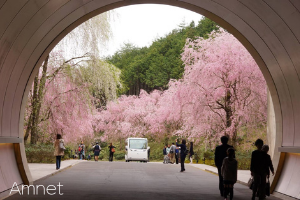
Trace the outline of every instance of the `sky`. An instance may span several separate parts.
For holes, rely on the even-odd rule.
[[[109,43],[108,42],[107,51],[101,56],[106,56],[111,55],[117,51],[125,43],[131,43],[138,47],[142,47],[151,45],[152,41],[167,34],[180,25],[183,21],[187,24],[194,20],[196,24],[202,17],[200,14],[184,9],[176,7],[164,5],[146,4],[141,5],[135,5],[118,8],[114,10],[116,14],[115,19],[111,23],[113,37]]]

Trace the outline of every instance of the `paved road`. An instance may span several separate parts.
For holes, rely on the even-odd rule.
[[[194,199],[201,200],[221,200],[218,189],[218,180],[217,176],[191,166],[186,165],[186,172],[182,173],[179,172],[179,165],[166,165],[154,163],[135,163],[115,162],[111,163],[107,162],[83,162],[45,179],[33,183],[36,185],[44,185],[44,186],[61,184],[61,192],[64,195],[59,195],[58,187],[51,193],[56,191],[55,195],[51,196],[42,192],[43,188],[39,188],[39,195],[33,195],[31,190],[31,195],[27,195],[27,191],[24,190],[24,195],[16,194],[8,198],[8,200],[29,199],[48,199],[83,200],[87,199],[126,200],[155,200],[168,199],[172,200],[183,199],[190,200]],[[235,184],[235,200],[241,200],[250,199],[251,193],[247,187],[240,184]],[[267,199],[274,200],[279,200],[273,197]]]

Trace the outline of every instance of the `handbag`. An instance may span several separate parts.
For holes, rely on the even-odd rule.
[[[185,155],[188,155],[189,154],[189,150],[187,148],[184,152]]]
[[[266,196],[270,196],[270,182],[268,177],[266,185]]]
[[[63,151],[66,149],[63,144],[63,142],[60,142],[59,145],[60,150]]]
[[[248,179],[248,184],[247,184],[250,190],[251,189],[252,191],[253,187],[254,181],[253,177],[250,177],[249,181]]]
[[[115,148],[111,148],[111,152],[114,153],[115,152]]]

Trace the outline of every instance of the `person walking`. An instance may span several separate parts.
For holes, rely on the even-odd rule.
[[[176,147],[174,143],[173,142],[170,148],[170,162],[173,164],[175,164],[175,155]]]
[[[268,179],[270,175],[270,171],[271,171],[273,176],[274,176],[274,168],[272,162],[271,157],[268,153],[269,149],[269,146],[267,145],[263,145],[262,150],[262,151],[266,153],[266,167],[267,177]]]
[[[233,148],[229,148],[228,147],[227,152],[228,157],[224,158],[223,161],[221,169],[221,173],[223,178],[224,192],[223,196],[225,200],[227,200],[227,195],[230,194],[230,200],[234,199],[233,198],[233,187],[234,185],[237,181],[237,177],[238,163],[234,157],[235,157],[235,152]]]
[[[99,155],[101,150],[101,148],[98,142],[96,142],[96,145],[94,147],[94,156],[95,162],[98,162]]]
[[[267,145],[263,145],[262,150],[266,155],[265,154],[266,158],[266,171],[268,182],[267,181],[268,186],[266,190],[266,194],[264,195],[270,196],[270,187],[269,183],[270,184],[269,180],[270,176],[270,172],[271,170],[273,177],[274,175],[274,168],[272,162],[271,157],[268,153],[269,149],[269,146]]]
[[[116,147],[111,144],[113,143],[110,143],[109,147],[108,145],[109,151],[109,161],[112,162],[113,160],[113,155],[115,151],[115,149]]]
[[[176,164],[178,164],[179,156],[179,147],[176,147],[175,152],[175,156]]]
[[[176,141],[176,146],[180,147],[181,149],[180,157],[181,161],[181,168],[180,172],[184,172],[185,171],[184,160],[185,162],[187,148],[186,147],[186,140],[184,139],[182,139],[182,144],[178,144],[177,142],[177,138]]]
[[[167,151],[166,150],[167,146],[164,146],[163,151],[164,159],[163,164],[167,164]]]
[[[56,170],[60,169],[61,163],[61,158],[64,154],[65,147],[64,144],[64,140],[62,138],[61,134],[57,134],[56,137],[56,139],[54,143],[54,156],[56,156]]]
[[[82,151],[81,144],[79,144],[78,149],[78,159],[81,160],[82,160]]]
[[[189,155],[190,164],[194,163],[193,162],[193,157],[194,153],[193,148],[193,142],[190,142],[190,146]]]
[[[215,152],[215,164],[218,170],[219,182],[219,187],[220,195],[223,196],[224,194],[224,189],[223,178],[221,173],[221,169],[223,161],[224,158],[227,157],[227,149],[232,148],[234,148],[230,145],[228,145],[228,137],[226,136],[222,136],[221,138],[221,142],[222,144],[216,147]]]
[[[266,153],[262,151],[263,144],[263,140],[259,139],[257,139],[254,144],[258,148],[252,152],[251,159],[251,163],[250,167],[251,175],[253,178],[254,182],[252,192],[252,200],[256,200],[255,199],[257,193],[259,196],[259,200],[263,200],[265,197],[266,178],[267,176],[266,167],[267,169],[266,158],[267,158]]]

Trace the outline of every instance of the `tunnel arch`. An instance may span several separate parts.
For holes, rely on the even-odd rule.
[[[58,42],[68,33],[80,24],[92,17],[109,10],[120,7],[129,5],[151,3],[175,6],[193,11],[212,19],[230,32],[246,47],[258,64],[266,80],[273,101],[275,116],[275,151],[273,159],[277,172],[272,185],[275,190],[285,194],[299,198],[300,194],[289,188],[289,184],[299,187],[300,172],[294,166],[300,163],[300,126],[300,98],[299,90],[300,86],[299,78],[300,70],[300,29],[297,25],[300,19],[300,2],[296,0],[283,1],[261,0],[256,1],[240,0],[225,1],[221,0],[87,0],[63,0],[59,1],[39,0],[23,0],[17,3],[10,1],[0,0],[0,28],[0,150],[0,159],[7,162],[1,162],[0,183],[0,192],[10,188],[14,182],[29,184],[32,180],[28,168],[25,153],[23,139],[23,122],[24,110],[30,86],[37,71],[45,58]]]

